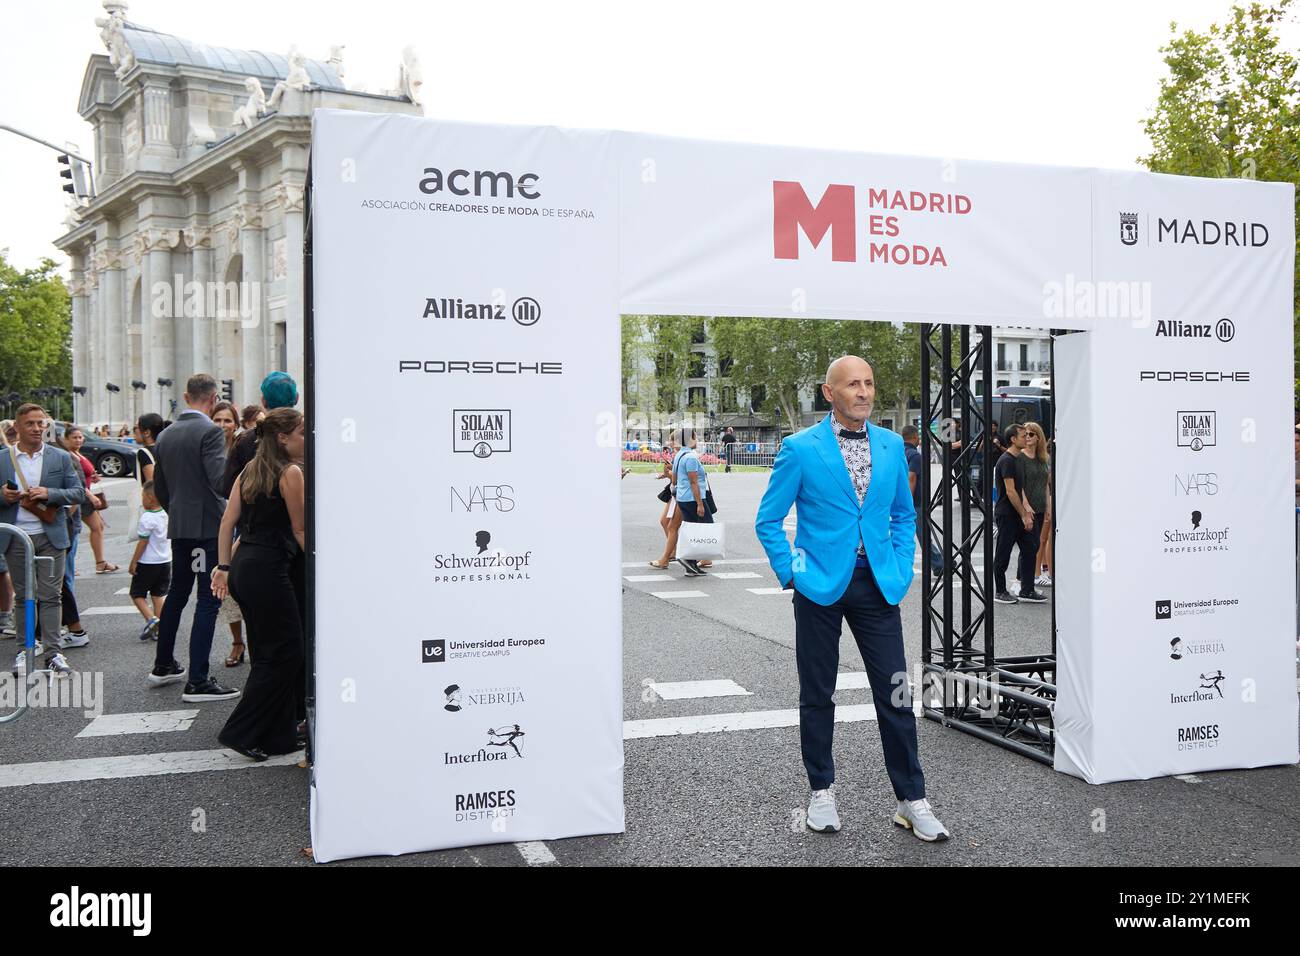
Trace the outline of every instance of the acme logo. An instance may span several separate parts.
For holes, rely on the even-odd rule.
[[[799,182],[773,181],[773,230],[774,258],[798,260],[801,230],[814,248],[819,247],[829,231],[832,262],[856,262],[858,257],[857,244],[856,190],[852,185],[829,184],[815,207]],[[868,261],[904,265],[930,265],[947,267],[948,263],[941,246],[900,242],[903,224],[898,212],[966,215],[973,207],[970,198],[960,194],[879,188],[866,188],[866,204],[869,209],[881,211],[867,213]]]

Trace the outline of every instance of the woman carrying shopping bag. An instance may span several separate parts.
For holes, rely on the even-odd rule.
[[[704,575],[711,562],[706,560],[702,567],[701,559],[721,557],[721,529],[714,529],[702,536],[688,525],[713,524],[713,515],[716,511],[704,466],[696,450],[698,441],[695,428],[685,427],[681,430],[682,449],[676,456],[673,469],[676,481],[676,505],[682,521],[677,544],[677,560],[685,569],[688,576]],[[701,537],[708,539],[708,543],[717,545],[716,553],[707,546],[702,546]]]

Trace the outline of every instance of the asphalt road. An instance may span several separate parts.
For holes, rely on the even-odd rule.
[[[893,803],[873,720],[837,724],[835,746],[842,831],[830,837],[806,831],[799,815],[808,798],[795,725],[626,739],[625,745],[626,834],[550,841],[540,848],[507,844],[343,862],[334,866],[615,865],[1059,864],[1238,865],[1300,864],[1300,768],[1292,766],[1093,786],[925,719],[917,725],[930,800],[955,837],[946,844],[925,845],[889,824]],[[45,708],[0,728],[0,844],[6,864],[308,865],[307,770],[293,764],[252,766],[235,757],[236,769],[128,776],[74,782],[14,784],[37,763],[137,755],[208,753],[233,703],[182,704],[179,685],[154,690],[145,683],[154,645],[138,641],[138,615],[85,615],[93,644],[66,653],[78,671],[103,674],[103,710],[110,714],[198,710],[188,730],[79,737],[91,722],[79,708]],[[664,572],[671,580],[627,581],[624,596],[624,714],[626,722],[717,714],[766,714],[798,706],[789,594],[754,594],[748,588],[776,588],[751,528],[766,474],[714,475],[721,520],[727,521],[728,561],[714,570],[757,577],[685,579],[680,568]],[[624,576],[657,575],[644,564],[662,550],[656,480],[635,474],[622,481]],[[1049,605],[997,608],[998,653],[1028,654],[1048,651]],[[82,609],[128,605],[126,574],[97,575],[84,538],[76,592]],[[870,703],[856,648],[847,636],[840,651],[845,686],[835,698],[841,707]],[[647,684],[730,680],[748,693],[667,700]],[[902,604],[908,659],[915,664],[921,649],[919,584]],[[110,509],[109,557],[125,566],[131,548],[122,535],[125,508]],[[213,656],[216,676],[240,686],[248,670],[221,667],[229,636],[218,634]],[[654,593],[701,590],[707,597],[678,598]],[[8,656],[15,644],[0,641],[0,654]]]

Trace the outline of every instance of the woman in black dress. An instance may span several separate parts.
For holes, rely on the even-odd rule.
[[[212,591],[220,599],[231,593],[243,612],[250,645],[253,649],[250,675],[238,704],[218,736],[220,744],[260,762],[270,755],[290,753],[304,745],[297,728],[298,682],[303,679],[303,632],[293,574],[295,560],[304,547],[305,521],[304,477],[300,466],[305,444],[303,414],[291,408],[273,409],[257,426],[257,453],[234,483],[222,522],[218,543],[218,566],[212,577]],[[240,534],[237,548],[232,541],[236,524]]]

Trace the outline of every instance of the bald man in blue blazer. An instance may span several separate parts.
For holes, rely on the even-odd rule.
[[[822,422],[784,439],[756,517],[755,529],[779,582],[794,590],[796,656],[800,685],[800,729],[802,756],[812,789],[806,826],[821,833],[841,829],[835,798],[832,750],[835,690],[842,625],[846,619],[862,655],[871,686],[887,770],[898,802],[893,822],[928,842],[946,840],[949,834],[926,800],[904,653],[899,605],[912,582],[916,519],[902,437],[868,422],[876,393],[871,365],[857,356],[843,356],[830,364],[821,392],[833,409]],[[797,508],[797,532],[792,549],[782,525],[792,505]]]

